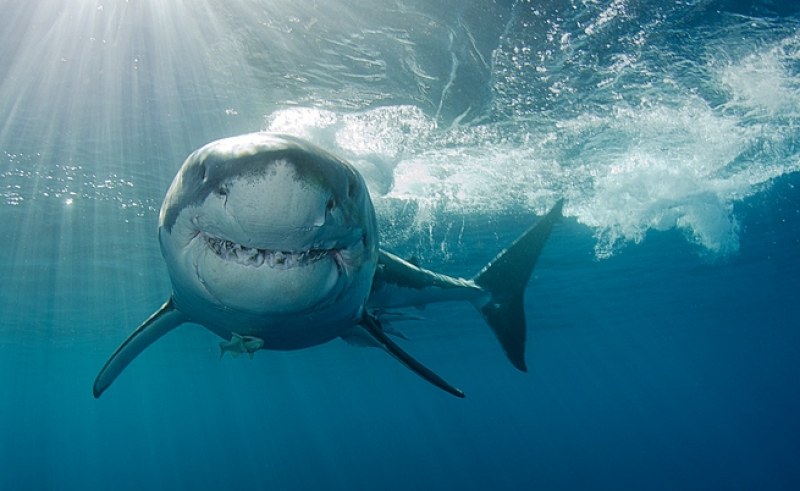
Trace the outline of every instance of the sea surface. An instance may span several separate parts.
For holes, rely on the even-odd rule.
[[[509,0],[226,0],[0,0],[0,446],[0,490],[325,490],[800,489],[800,3],[793,1]],[[93,378],[119,343],[171,294],[155,233],[161,199],[185,156],[208,141],[261,129],[303,136],[354,163],[366,178],[378,213],[382,247],[437,271],[469,278],[562,197],[565,216],[555,227],[526,291],[528,373],[514,370],[481,317],[470,304],[438,304],[416,313],[425,319],[395,324],[409,337],[402,347],[467,394],[459,400],[424,382],[381,350],[353,347],[339,340],[310,349],[219,360],[219,339],[198,325],[184,325],[143,352],[99,400],[92,397]]]

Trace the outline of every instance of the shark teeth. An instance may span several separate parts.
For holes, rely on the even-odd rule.
[[[329,256],[335,256],[337,250],[321,249],[317,248],[301,251],[288,251],[254,248],[249,247],[221,238],[204,234],[205,241],[209,248],[219,257],[225,260],[229,260],[247,266],[258,267],[265,265],[275,269],[288,269],[299,266],[306,266],[321,260]]]

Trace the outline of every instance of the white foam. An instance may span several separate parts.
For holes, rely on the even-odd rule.
[[[608,257],[627,244],[642,242],[650,231],[682,230],[688,239],[713,255],[727,255],[738,251],[740,231],[733,204],[761,190],[777,177],[800,170],[800,151],[795,143],[800,109],[800,82],[790,72],[800,58],[800,41],[791,36],[774,46],[753,47],[747,54],[718,65],[697,66],[723,100],[712,102],[666,78],[661,86],[645,86],[639,98],[617,98],[600,110],[554,120],[552,115],[533,115],[499,123],[439,129],[434,120],[413,106],[391,106],[352,114],[297,108],[281,110],[267,118],[267,129],[298,134],[321,144],[353,161],[366,176],[379,209],[400,205],[415,217],[403,220],[409,235],[468,214],[526,210],[541,214],[561,196],[567,199],[564,214],[591,228],[596,236],[596,256]]]
[[[568,199],[565,214],[594,229],[597,239],[596,256],[608,257],[625,244],[642,242],[649,230],[682,229],[688,238],[714,254],[730,254],[738,249],[739,227],[732,211],[734,202],[755,192],[766,182],[794,169],[752,160],[742,161],[742,155],[765,138],[761,127],[748,127],[734,116],[720,114],[696,97],[679,108],[656,106],[641,108],[620,107],[607,117],[587,116],[560,122],[556,132],[518,135],[523,143],[505,141],[487,129],[463,128],[437,133],[428,118],[407,108],[382,108],[380,112],[367,112],[355,115],[306,118],[307,126],[294,130],[300,135],[334,142],[335,149],[362,163],[370,161],[382,172],[391,174],[391,186],[368,178],[370,186],[383,186],[383,191],[374,195],[375,200],[413,203],[416,216],[412,222],[417,229],[448,216],[525,209],[540,213],[562,196]],[[273,121],[298,121],[284,113]],[[286,131],[294,129],[273,124],[268,129]],[[411,127],[415,138],[406,139]]]
[[[640,242],[648,231],[681,228],[698,243],[715,253],[728,253],[738,249],[737,225],[731,214],[731,202],[734,196],[749,194],[748,190],[731,183],[726,176],[727,168],[751,142],[754,136],[752,131],[738,126],[736,119],[717,115],[703,102],[696,99],[683,108],[656,107],[618,110],[613,118],[602,121],[602,130],[611,141],[588,156],[588,165],[594,175],[584,192],[572,208],[579,221],[594,228],[598,239],[596,251],[599,257],[606,257],[625,242]],[[585,133],[584,129],[577,129],[578,134]]]
[[[800,36],[793,36],[775,46],[763,49],[750,54],[739,60],[725,64],[719,71],[720,82],[731,94],[730,100],[727,104],[728,108],[737,109],[751,113],[763,113],[770,116],[790,114],[796,115],[800,107],[800,80],[789,72],[788,65],[800,61]]]

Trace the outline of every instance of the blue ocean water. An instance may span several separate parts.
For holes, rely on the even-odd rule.
[[[0,489],[797,489],[800,485],[800,331],[797,320],[800,220],[800,7],[788,2],[610,0],[341,2],[237,0],[222,2],[0,0],[0,230],[6,242],[0,266]],[[471,305],[441,304],[422,310],[423,321],[403,323],[405,349],[468,394],[461,401],[427,384],[379,350],[355,348],[339,341],[297,352],[258,352],[254,359],[218,359],[218,339],[198,326],[186,325],[157,342],[133,363],[101,399],[92,398],[92,381],[114,348],[170,294],[155,234],[158,207],[185,155],[210,140],[261,129],[287,132],[310,139],[356,164],[371,187],[385,248],[452,275],[471,276],[559,198],[565,198],[564,218],[555,228],[526,293],[528,374],[516,371]]]

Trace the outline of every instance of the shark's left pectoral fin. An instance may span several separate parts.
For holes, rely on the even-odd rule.
[[[152,315],[141,325],[119,346],[106,363],[98,375],[94,383],[93,390],[94,397],[98,398],[113,382],[129,363],[146,348],[166,333],[188,320],[184,314],[175,308],[171,297],[161,308]]]
[[[399,361],[423,378],[434,385],[457,397],[464,398],[465,394],[459,389],[451,385],[436,374],[413,358],[389,338],[382,328],[378,319],[369,314],[365,314],[363,319],[361,325],[379,346],[383,347],[388,352]]]

